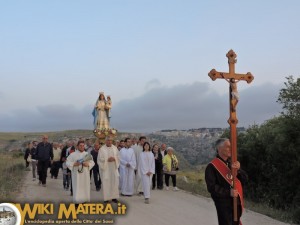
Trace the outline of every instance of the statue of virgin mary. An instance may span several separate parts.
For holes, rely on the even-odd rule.
[[[99,97],[96,102],[94,108],[93,113],[92,113],[94,117],[94,129],[96,130],[109,129],[110,125],[109,126],[108,110],[110,109],[111,105],[106,102],[105,96],[103,92],[99,92]]]

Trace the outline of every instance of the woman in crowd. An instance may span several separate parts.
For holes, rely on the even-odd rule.
[[[31,149],[33,146],[31,142],[28,142],[26,146],[24,157],[26,169],[27,170],[28,170],[29,172],[30,168],[29,166],[31,161],[31,157],[30,153]]]
[[[33,180],[34,181],[36,180],[37,170],[37,165],[36,154],[36,150],[37,142],[33,141],[35,142],[32,142],[33,147],[30,149],[31,161],[32,170]]]
[[[142,179],[143,193],[144,193],[145,203],[148,204],[149,204],[150,194],[150,190],[152,178],[152,176],[155,172],[155,162],[153,153],[150,150],[150,144],[147,142],[145,142],[143,146],[143,152],[140,153],[139,168]]]
[[[152,148],[152,152],[154,156],[155,162],[155,174],[153,174],[152,181],[152,188],[153,190],[156,188],[156,184],[157,182],[157,187],[158,189],[162,189],[163,187],[162,172],[163,167],[162,160],[162,155],[157,144],[154,144]]]
[[[167,154],[164,156],[163,160],[164,172],[165,176],[166,190],[169,190],[169,178],[171,177],[173,185],[173,190],[176,191],[179,189],[176,186],[176,175],[178,168],[178,161],[176,157],[173,153],[174,149],[172,147],[168,147],[167,150]]]

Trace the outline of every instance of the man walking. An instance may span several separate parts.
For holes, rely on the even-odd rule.
[[[100,169],[100,173],[102,184],[102,186],[104,201],[107,202],[111,200],[116,203],[118,202],[119,194],[119,174],[118,170],[119,166],[119,152],[116,146],[112,145],[112,141],[113,141],[112,137],[108,136],[107,135],[105,145],[104,145],[100,148],[97,161]]]
[[[139,169],[139,165],[140,155],[142,151],[143,153],[143,146],[146,141],[146,137],[145,136],[141,136],[139,139],[139,141],[138,145],[133,148],[135,153],[136,159],[136,172],[135,183],[136,193],[139,195],[143,194],[142,178],[137,169],[138,167]]]
[[[135,176],[134,171],[136,167],[136,162],[135,153],[133,149],[131,147],[131,139],[126,137],[125,141],[126,147],[122,148],[120,151],[120,180],[121,194],[127,196],[132,196],[134,192],[134,178]]]
[[[77,204],[82,203],[89,202],[90,200],[90,180],[89,171],[93,168],[94,164],[94,162],[90,154],[86,152],[84,147],[85,147],[84,141],[78,141],[77,148],[78,150],[68,156],[66,162],[67,167],[71,170],[72,179],[73,195],[73,202]]]
[[[54,142],[53,145],[53,164],[52,162],[50,173],[51,171],[51,178],[53,178],[53,176],[56,180],[57,178],[61,164],[60,160],[61,158],[61,154],[62,150],[60,148],[58,143],[56,142]]]
[[[243,199],[241,182],[243,183],[247,181],[247,175],[244,171],[240,170],[240,164],[237,160],[235,163],[231,163],[231,145],[229,139],[221,138],[216,143],[217,155],[208,165],[205,171],[205,177],[207,188],[210,193],[215,205],[217,212],[219,225],[239,225],[243,207]],[[236,183],[239,184],[237,190],[232,189],[232,181],[231,168],[234,168],[238,170],[237,179]],[[237,197],[238,199],[237,209],[238,221],[234,222],[233,219],[233,197]]]
[[[94,145],[94,149],[91,152],[91,154],[93,158],[95,164],[93,168],[92,169],[93,174],[94,178],[94,182],[96,187],[96,191],[100,191],[101,187],[101,180],[99,170],[99,166],[97,162],[97,160],[99,152],[100,146],[99,142],[96,141]]]
[[[42,138],[42,142],[41,142],[37,145],[36,154],[36,158],[38,161],[38,165],[39,181],[39,185],[43,184],[41,185],[44,187],[46,187],[47,170],[48,170],[49,164],[53,159],[53,151],[52,146],[48,141],[48,137],[47,135],[43,135]]]

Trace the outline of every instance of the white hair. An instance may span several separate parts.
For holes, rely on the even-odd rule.
[[[227,141],[231,141],[227,138],[221,138],[217,140],[215,144],[216,148],[216,151],[218,151],[219,147],[223,146],[223,144]]]
[[[174,150],[174,148],[173,147],[169,147],[168,146],[167,151],[170,150]]]

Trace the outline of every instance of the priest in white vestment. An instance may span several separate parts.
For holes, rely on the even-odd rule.
[[[142,182],[141,177],[141,175],[138,170],[139,166],[140,155],[143,150],[143,146],[146,140],[146,137],[142,136],[139,139],[139,144],[133,148],[134,150],[137,162],[136,166],[136,170],[135,185],[135,190],[137,194],[142,194],[143,190]]]
[[[150,144],[147,142],[145,142],[143,146],[143,151],[140,155],[139,166],[138,170],[141,175],[143,187],[143,191],[146,205],[147,204],[149,204],[150,195],[150,191],[152,184],[152,177],[155,172],[155,161],[153,153],[150,150]]]
[[[104,201],[107,202],[111,200],[114,202],[118,202],[117,200],[119,197],[119,170],[118,172],[119,164],[119,152],[116,146],[112,145],[112,141],[113,141],[112,137],[108,136],[106,138],[106,144],[104,145],[100,148],[97,160],[98,165],[99,165],[101,181],[102,181],[102,189],[103,193]]]
[[[78,149],[67,157],[66,162],[67,167],[71,170],[72,179],[73,197],[73,202],[77,204],[82,203],[89,202],[90,200],[90,171],[95,164],[92,158],[93,157],[87,157],[89,153],[85,152],[85,147],[84,149],[85,144],[84,141],[79,141],[77,145]],[[80,161],[81,159],[81,162],[77,162]]]
[[[131,147],[131,139],[126,137],[125,142],[126,147],[122,148],[120,151],[120,185],[121,193],[122,195],[131,196],[134,194],[134,183],[135,175],[134,171],[136,167],[136,162],[135,153],[133,149]]]

